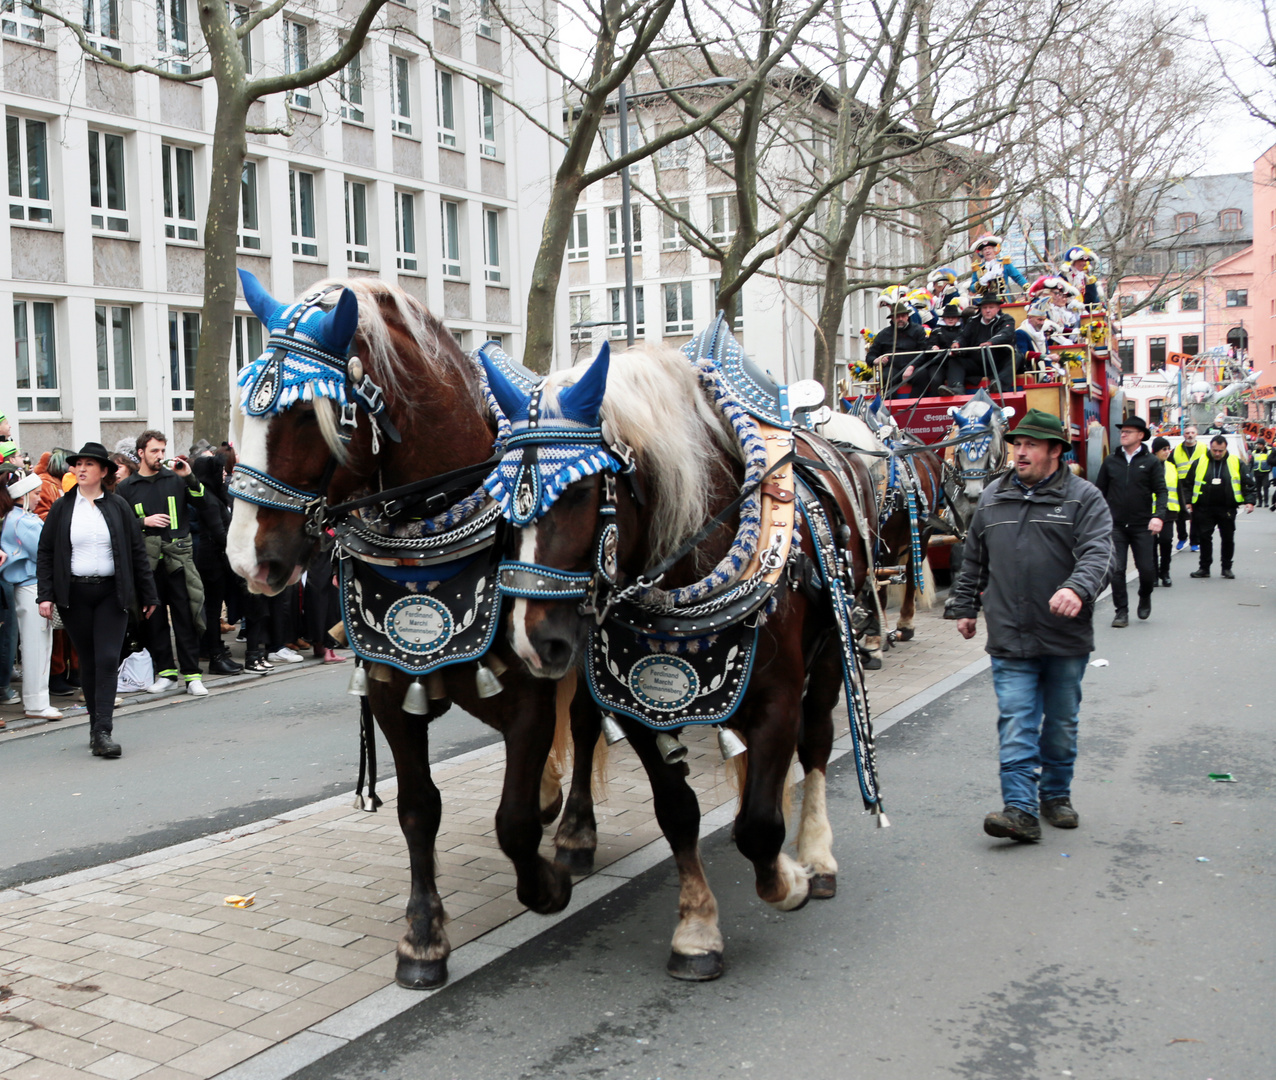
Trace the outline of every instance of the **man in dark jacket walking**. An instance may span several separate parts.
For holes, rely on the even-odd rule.
[[[896,391],[900,384],[911,379],[921,371],[925,378],[917,380],[929,385],[929,373],[925,367],[928,361],[925,352],[929,348],[926,329],[919,323],[911,321],[911,310],[907,304],[898,304],[892,308],[892,323],[875,335],[865,354],[866,363],[882,366],[881,382],[888,396]]]
[[[1137,616],[1141,621],[1150,617],[1152,593],[1157,581],[1156,537],[1164,527],[1167,502],[1167,492],[1164,465],[1144,444],[1151,434],[1145,421],[1137,415],[1125,419],[1120,426],[1120,447],[1105,459],[1095,480],[1096,485],[1106,498],[1113,521],[1113,544],[1114,560],[1111,581],[1115,610],[1112,625],[1119,628],[1128,627],[1128,592],[1125,578],[1128,554],[1132,552],[1139,579]]]
[[[1112,549],[1112,520],[1102,493],[1061,464],[1061,454],[1070,445],[1058,417],[1030,408],[1007,439],[1014,443],[1014,472],[990,485],[981,497],[968,529],[962,573],[954,589],[953,609],[959,631],[967,640],[975,635],[978,611],[984,612],[999,712],[1000,771],[1004,809],[986,815],[985,833],[1027,842],[1041,839],[1038,812],[1057,828],[1075,828],[1079,819],[1069,797],[1076,757],[1082,679],[1093,647],[1093,605],[1108,579]]]
[[[1210,442],[1208,459],[1197,469],[1192,494],[1194,539],[1199,546],[1200,568],[1189,575],[1193,578],[1210,578],[1213,553],[1213,531],[1218,528],[1221,541],[1220,563],[1222,578],[1234,579],[1233,569],[1235,524],[1238,509],[1242,507],[1248,514],[1254,510],[1255,487],[1251,471],[1245,463],[1228,452],[1227,441],[1222,435],[1215,435]]]
[[[1011,316],[1003,314],[1001,296],[975,297],[979,313],[965,322],[958,338],[958,348],[949,353],[944,387],[939,388],[942,394],[962,394],[968,379],[978,380],[986,376],[993,380],[993,390],[1013,390],[1016,324]]]

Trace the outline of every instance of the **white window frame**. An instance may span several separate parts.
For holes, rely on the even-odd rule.
[[[197,194],[199,187],[196,175],[197,163],[194,149],[164,142],[161,147],[165,232],[166,239],[180,243],[199,243]]]
[[[691,141],[690,137],[683,137],[662,146],[657,153],[657,162],[661,168],[687,168],[689,164]]]
[[[394,192],[395,210],[396,254],[397,267],[400,270],[414,273],[418,270],[417,219],[415,193],[397,190]]]
[[[44,43],[46,39],[41,14],[34,11],[31,6],[21,0],[4,0],[0,5],[0,32],[6,37],[33,42]]]
[[[492,40],[499,40],[497,33],[490,0],[479,0],[476,32],[480,36]]]
[[[83,9],[83,28],[91,44],[105,54],[117,60],[122,60],[122,49],[120,45],[120,0],[84,0]]]
[[[97,231],[128,234],[130,230],[127,212],[127,146],[124,134],[88,129],[89,177],[90,181],[91,227]]]
[[[463,215],[461,203],[455,200],[440,199],[441,215],[442,263],[444,277],[461,278],[463,271],[463,245],[462,241]]]
[[[290,167],[289,174],[290,218],[293,256],[305,259],[317,259],[319,255],[318,234],[318,193],[315,173]],[[310,205],[310,233],[305,232],[306,224],[305,215],[307,191]]]
[[[53,224],[52,186],[49,149],[50,139],[49,124],[44,120],[9,112],[6,116],[6,146],[9,169],[9,220],[26,224]],[[33,158],[31,138],[37,131],[39,136]]]
[[[309,65],[309,38],[311,24],[293,19],[285,19],[283,23],[284,40],[285,74],[293,74],[305,70]],[[291,106],[307,110],[311,108],[312,101],[309,87],[304,87],[288,92]]]
[[[434,0],[433,7],[433,17],[445,22],[452,22],[452,7],[451,0]]]
[[[615,160],[620,156],[619,137],[619,123],[613,123],[600,128],[600,136],[602,139],[605,153],[607,160]],[[631,152],[645,144],[640,124],[635,120],[630,120],[627,152]],[[637,171],[637,162],[629,166],[629,172]]]
[[[346,239],[346,258],[349,265],[371,266],[371,259],[369,242],[368,183],[347,178],[344,182],[344,196]]]
[[[706,130],[704,142],[706,161],[710,163],[721,164],[731,160],[731,150],[725,139],[712,130]]]
[[[397,134],[411,136],[413,132],[412,107],[412,88],[415,71],[415,66],[412,58],[391,50],[389,54],[390,115],[392,131]]]
[[[663,288],[664,310],[664,335],[671,336],[694,333],[694,294],[693,283],[689,281],[664,283]]]
[[[734,235],[737,228],[735,200],[731,195],[709,195],[709,235],[712,242],[720,245],[728,243]]]
[[[490,207],[483,207],[483,238],[485,281],[489,283],[498,284],[502,281],[501,260],[503,243],[502,236],[504,228],[503,211]]]
[[[661,251],[668,251],[685,250],[689,245],[680,232],[681,223],[679,218],[663,210],[661,214],[662,222]],[[669,203],[683,219],[690,220],[690,200],[678,200]]]
[[[191,26],[187,0],[156,0],[157,32],[157,48],[160,58],[160,64],[175,74],[191,74],[192,68],[189,59],[191,51]]]
[[[499,155],[497,140],[498,125],[497,108],[497,96],[494,88],[487,84],[481,82],[477,84],[479,124],[479,154],[495,160]]]
[[[237,28],[247,23],[253,13],[249,6],[242,4],[235,4],[227,2],[227,10],[233,27]],[[245,73],[251,75],[253,71],[253,58],[252,37],[255,30],[240,38],[241,51],[244,59],[245,67]],[[103,4],[109,0],[102,0]]]
[[[19,296],[13,299],[15,358],[15,379],[17,410],[21,415],[62,415],[58,373],[57,340],[59,311],[55,300]],[[41,339],[36,322],[46,320],[43,331],[47,338]],[[46,353],[42,364],[37,355],[38,351]]]
[[[361,52],[356,52],[338,74],[338,87],[341,117],[349,123],[364,124],[366,120],[364,101],[364,78],[362,70]]]
[[[125,305],[97,304],[95,308],[98,404],[99,412],[106,414],[136,414],[138,410],[135,377],[132,324],[132,307]]]
[[[242,370],[246,365],[255,361],[262,355],[267,337],[264,326],[253,314],[236,314],[234,318],[234,344],[233,355],[237,372]]]
[[[592,300],[590,292],[577,292],[569,294],[569,317],[570,339],[573,344],[592,343],[594,326],[583,326],[579,324],[592,323]]]
[[[607,253],[609,257],[619,257],[624,255],[622,207],[620,205],[608,207],[606,213],[608,241]],[[633,201],[630,205],[632,228],[632,255],[641,254],[643,249],[642,238],[642,216],[640,203]]]
[[[627,338],[627,327],[624,304],[624,287],[608,289],[608,297],[612,320],[609,335],[614,338]],[[634,285],[634,296],[635,338],[645,337],[645,288],[641,285]]]
[[[240,199],[237,242],[239,250],[261,253],[263,247],[263,230],[261,226],[260,170],[258,161],[252,159],[245,159],[241,172]]]
[[[455,90],[455,73],[442,68],[436,68],[436,116],[439,145],[454,149],[459,149],[456,111],[457,101]]]
[[[176,309],[169,309],[169,392],[171,411],[176,416],[192,416],[194,409],[194,386],[197,366],[201,316],[199,311]]]
[[[574,214],[569,227],[569,233],[566,252],[568,261],[586,261],[589,256],[588,217],[587,212],[581,211]]]

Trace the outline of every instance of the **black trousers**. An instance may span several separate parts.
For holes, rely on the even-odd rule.
[[[308,637],[316,656],[322,655],[322,649],[336,645],[326,632],[341,619],[339,592],[333,581],[333,560],[330,552],[316,552],[309,564],[303,598],[303,608]]]
[[[1179,485],[1179,503],[1182,509],[1176,516],[1175,529],[1178,541],[1188,541],[1192,532],[1193,518],[1188,509],[1191,505],[1192,485],[1181,481]],[[1191,542],[1195,544],[1194,538]]]
[[[1171,526],[1171,522],[1167,519],[1165,525],[1160,533],[1156,535],[1155,547],[1157,558],[1156,562],[1157,572],[1156,576],[1160,578],[1169,577],[1174,540],[1174,530]],[[1172,514],[1176,522],[1182,516],[1176,512]]]
[[[225,648],[221,635],[220,624],[222,608],[226,598],[232,572],[223,550],[219,548],[210,541],[201,539],[196,545],[196,567],[204,587],[205,599],[205,630],[200,640],[200,652],[205,653],[212,659],[219,655]]]
[[[1257,490],[1257,506],[1269,506],[1271,473],[1270,470],[1266,472],[1255,471],[1253,475],[1256,482]]]
[[[1139,578],[1138,596],[1141,601],[1150,598],[1153,591],[1156,576],[1155,535],[1149,531],[1146,524],[1138,525],[1113,525],[1114,566],[1111,582],[1115,610],[1119,612],[1129,610],[1126,576],[1127,552],[1132,553]]]
[[[198,635],[192,614],[185,576],[181,569],[174,573],[167,572],[167,561],[161,561],[153,575],[160,603],[152,617],[143,622],[143,639],[153,659],[157,678],[166,674],[170,677],[178,671],[184,676],[200,674]],[[175,665],[173,643],[170,637],[170,617],[172,621],[172,638],[176,641],[177,662]]]
[[[1209,570],[1213,559],[1213,532],[1217,526],[1221,542],[1220,563],[1223,570],[1231,570],[1235,548],[1235,524],[1237,511],[1235,507],[1214,507],[1198,503],[1194,508],[1193,542],[1199,545],[1200,569]]]
[[[119,662],[128,622],[128,613],[119,605],[114,578],[92,583],[71,578],[68,607],[59,607],[59,613],[79,655],[81,679],[92,733],[112,734],[113,726],[113,709],[117,691]]]
[[[296,623],[294,611],[298,586],[292,584],[275,597],[249,593],[246,600],[247,638],[246,656],[250,659],[263,658],[267,653],[277,651],[296,637],[295,629]]]
[[[976,349],[952,350],[947,361],[945,383],[954,390],[962,392],[967,381],[977,382],[984,377],[988,377],[993,392],[997,390],[998,384],[1007,391],[1013,387],[1014,371],[1013,350],[999,349],[988,354]]]

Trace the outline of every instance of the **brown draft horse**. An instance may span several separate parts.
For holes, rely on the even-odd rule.
[[[270,414],[256,417],[235,409],[239,461],[306,494],[326,495],[329,504],[486,461],[496,435],[475,369],[444,327],[407,293],[371,279],[333,283],[357,299],[357,327],[349,353],[385,393],[388,414],[401,435],[400,443],[382,438],[376,451],[369,416],[360,415],[348,446],[338,439],[338,405],[317,395]],[[542,774],[554,738],[556,684],[529,677],[507,648],[498,647],[506,664],[502,693],[489,699],[477,696],[475,664],[460,664],[441,671],[448,698],[504,735],[507,767],[495,824],[500,847],[515,865],[518,900],[534,911],[551,914],[567,906],[572,888],[567,868],[545,860],[537,851],[542,835]],[[405,987],[425,989],[445,983],[450,946],[444,929],[445,913],[436,885],[435,843],[442,812],[441,794],[431,778],[427,717],[406,714],[401,707],[409,677],[380,664],[368,687],[370,705],[393,753],[398,781],[398,816],[410,854],[411,883],[406,932],[397,947],[396,980]],[[228,539],[229,562],[255,592],[273,595],[300,578],[315,546],[303,515],[237,500]],[[588,862],[595,843],[586,769],[586,793],[575,793],[572,844],[576,862]],[[247,274],[244,293],[255,313],[273,332],[280,332],[292,307],[278,304]]]
[[[826,806],[826,769],[834,736],[833,712],[843,685],[838,638],[829,602],[791,587],[782,576],[775,607],[761,627],[749,691],[728,724],[745,738],[748,749],[733,837],[740,852],[754,864],[757,895],[778,910],[796,910],[811,898],[835,894],[837,867]],[[743,472],[735,437],[709,404],[686,357],[670,350],[640,349],[615,357],[601,370],[607,393],[601,404],[602,429],[634,451],[637,484],[615,483],[620,581],[631,581],[656,560],[672,556],[739,493]],[[667,971],[676,978],[713,979],[723,972],[723,943],[716,905],[698,851],[700,812],[684,763],[667,764],[657,746],[657,732],[636,721],[621,718],[622,725],[650,780],[657,820],[672,849],[680,880],[679,917]],[[538,520],[518,530],[517,563],[581,574],[593,569],[605,482],[598,474],[568,485]],[[552,678],[587,660],[589,617],[573,601],[523,597],[514,605],[511,641],[534,674]],[[719,564],[735,537],[735,522],[730,520],[674,565],[660,584],[664,589],[688,585]],[[784,790],[795,750],[806,774],[795,861],[782,851],[786,834]],[[597,382],[602,355],[590,369],[551,375],[537,408],[544,417],[558,416],[570,389]],[[489,381],[507,415],[527,414],[528,398],[489,374]],[[852,564],[856,591],[868,575],[867,552],[858,535],[842,546]],[[872,486],[861,462],[847,462],[861,507],[872,508]],[[588,724],[593,706],[576,696],[572,723]],[[801,528],[801,550],[809,560],[816,558],[809,528]],[[816,458],[808,447],[798,447],[803,457]],[[597,418],[599,386],[591,408]],[[835,458],[834,448],[812,436]]]

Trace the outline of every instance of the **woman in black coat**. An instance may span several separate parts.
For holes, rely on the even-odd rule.
[[[37,559],[37,600],[41,616],[52,618],[54,604],[79,654],[82,683],[90,719],[90,745],[93,755],[118,759],[122,749],[111,737],[120,656],[130,611],[139,608],[146,618],[156,609],[158,599],[138,520],[126,500],[103,488],[104,481],[114,476],[116,468],[102,444],[89,442],[67,462],[77,477],[78,487],[52,504],[41,535]]]

